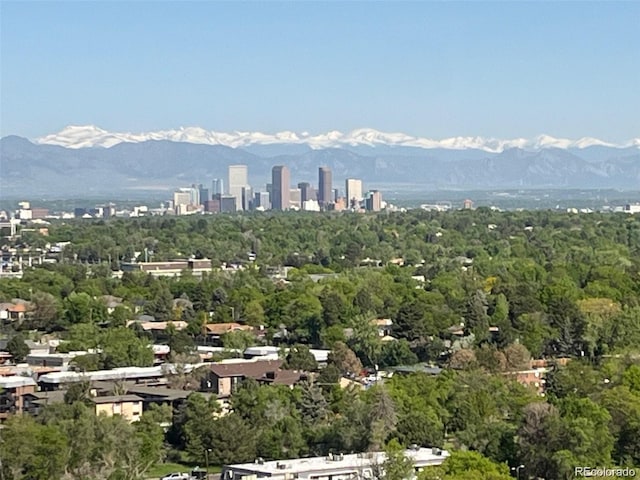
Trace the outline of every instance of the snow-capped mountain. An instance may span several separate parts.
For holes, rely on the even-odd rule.
[[[271,134],[244,132],[222,133],[193,128],[134,134],[109,132],[96,127],[66,127],[60,133],[39,138],[34,142],[15,136],[0,138],[0,196],[6,196],[87,194],[112,195],[119,191],[124,195],[134,191],[169,191],[181,185],[195,183],[209,184],[213,178],[226,178],[228,165],[247,164],[251,184],[258,187],[270,181],[272,166],[282,164],[289,166],[293,184],[298,181],[317,181],[318,166],[325,165],[332,169],[335,186],[339,186],[345,178],[361,178],[368,187],[405,189],[407,185],[424,190],[516,188],[613,188],[637,190],[640,186],[640,138],[623,145],[614,145],[591,138],[583,138],[575,141],[544,136],[528,139],[502,140],[477,137],[457,137],[441,140],[432,140],[399,133],[386,133],[364,128],[347,133],[334,131],[321,135],[290,132]]]
[[[95,126],[68,126],[59,132],[34,139],[35,143],[61,146],[75,149],[93,147],[110,147],[122,143],[137,143],[153,140],[165,140],[176,142],[209,145],[217,145],[235,148],[245,148],[260,145],[304,145],[314,150],[332,148],[365,147],[409,147],[425,149],[478,150],[490,153],[500,153],[508,149],[517,148],[528,150],[538,150],[546,148],[572,149],[583,149],[594,146],[602,146],[616,148],[635,147],[640,148],[640,138],[633,139],[623,145],[617,145],[593,138],[582,138],[577,140],[561,139],[543,135],[530,139],[521,138],[509,140],[478,137],[454,137],[438,140],[412,136],[402,133],[387,133],[365,128],[354,130],[348,133],[333,131],[324,134],[312,135],[307,132],[298,133],[290,131],[286,131],[270,134],[255,132],[238,132],[226,133],[211,131],[198,127],[191,127],[142,133],[110,132]]]

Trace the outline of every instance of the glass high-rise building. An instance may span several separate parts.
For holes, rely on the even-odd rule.
[[[322,207],[325,207],[333,202],[333,198],[332,193],[333,193],[332,184],[332,174],[331,170],[327,167],[320,167],[319,170],[318,197],[318,201]]]
[[[271,199],[271,205],[273,210],[287,210],[290,205],[290,173],[288,167],[282,165],[272,167],[272,174]]]
[[[224,194],[224,183],[223,179],[217,178],[212,180],[212,196],[220,196]]]

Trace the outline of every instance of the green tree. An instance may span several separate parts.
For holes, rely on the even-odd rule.
[[[96,300],[86,293],[79,293],[73,292],[64,301],[64,306],[66,314],[66,319],[69,325],[84,323],[98,323],[104,321],[107,316],[106,306],[100,300]]]
[[[322,318],[324,325],[328,326],[344,324],[345,314],[347,307],[346,302],[343,296],[334,290],[326,286],[322,291],[319,298],[322,312]]]
[[[248,462],[252,461],[256,458],[257,448],[257,438],[255,428],[248,423],[235,413],[231,413],[216,420],[212,431],[210,435],[210,440],[208,444],[212,451],[210,460],[213,464],[220,465]]]
[[[392,366],[403,365],[412,365],[418,363],[419,359],[411,349],[408,342],[405,340],[399,340],[387,342],[382,346],[379,363],[380,368],[384,368]]]
[[[50,331],[61,329],[62,325],[60,321],[62,307],[59,301],[52,294],[44,292],[35,292],[32,297],[33,309],[31,316],[30,326],[39,330]]]
[[[385,449],[385,459],[381,466],[381,471],[379,477],[382,480],[405,480],[411,477],[414,471],[414,463],[412,459],[405,455],[405,452],[403,448],[397,440],[393,439],[387,445]]]
[[[256,344],[256,338],[253,333],[241,330],[236,331],[230,331],[223,334],[221,338],[222,344],[226,349],[233,350],[239,350],[243,352],[248,348]]]
[[[319,424],[327,419],[329,414],[328,407],[328,403],[323,394],[322,389],[313,383],[305,382],[299,387],[301,394],[298,401],[298,407],[303,425],[310,428]]]
[[[215,423],[214,415],[218,410],[217,403],[216,405],[198,393],[194,393],[189,396],[186,402],[176,414],[169,436],[173,443],[183,448],[192,460],[198,462],[204,460],[205,452],[207,448],[211,448],[211,438]]]
[[[341,342],[336,342],[333,349],[328,357],[328,364],[335,366],[341,375],[346,375],[359,374],[362,369],[362,365],[352,350],[345,344]]]
[[[72,383],[67,389],[64,394],[64,403],[68,405],[72,405],[77,402],[80,402],[90,406],[91,402],[91,385],[89,381],[85,380],[83,380],[76,382]]]
[[[504,349],[504,354],[506,358],[506,365],[509,370],[525,370],[530,368],[531,355],[525,346],[517,343],[513,343]]]
[[[288,369],[305,371],[310,372],[316,371],[318,367],[316,359],[307,346],[303,345],[293,345],[290,349],[286,357],[284,366]]]
[[[24,337],[20,334],[16,334],[8,341],[6,347],[7,351],[11,354],[15,363],[19,363],[25,360],[26,356],[29,354],[30,350],[28,346],[25,341]]]
[[[37,424],[30,416],[10,418],[3,426],[2,439],[0,446],[0,457],[3,470],[15,479],[49,480],[53,478],[61,478],[65,470],[65,453],[68,447],[66,437],[54,426]]]
[[[102,368],[108,369],[113,368],[129,366],[147,367],[153,365],[153,352],[148,342],[137,337],[131,329],[125,328],[106,329],[100,337],[101,358]]]
[[[155,281],[149,291],[149,299],[145,305],[145,313],[154,317],[158,321],[166,321],[173,320],[173,296],[167,284],[162,281]]]
[[[433,469],[429,468],[426,469],[418,475],[418,480],[434,480],[437,478],[444,480],[508,480],[512,478],[509,474],[509,467],[505,464],[501,464],[493,462],[477,452],[467,451],[454,452],[448,457],[440,468]]]
[[[398,422],[395,405],[389,393],[382,387],[375,387],[370,393],[371,397],[369,401],[370,407],[368,420],[371,427],[369,451],[379,451],[385,444],[387,439],[395,433]]]
[[[167,328],[168,342],[167,342],[172,354],[187,354],[193,352],[195,347],[193,339],[183,330],[177,330],[173,324],[169,322],[169,327]]]

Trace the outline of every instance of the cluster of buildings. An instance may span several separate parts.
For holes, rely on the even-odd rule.
[[[277,210],[332,211],[380,211],[385,207],[381,193],[376,190],[364,192],[362,180],[351,178],[345,180],[344,196],[339,189],[334,188],[331,168],[321,166],[318,171],[318,184],[317,188],[308,182],[299,182],[294,188],[292,184],[290,169],[284,165],[277,165],[272,168],[271,182],[266,185],[265,191],[254,191],[248,180],[248,167],[244,165],[230,165],[228,169],[228,182],[225,189],[224,179],[214,179],[210,189],[201,184],[177,189],[168,204],[167,209],[178,215],[206,212],[214,213],[227,212]]]

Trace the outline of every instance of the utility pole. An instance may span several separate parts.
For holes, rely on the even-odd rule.
[[[211,449],[205,449],[205,454],[206,472],[206,479],[208,480],[209,478],[209,464],[208,453],[211,452]]]

